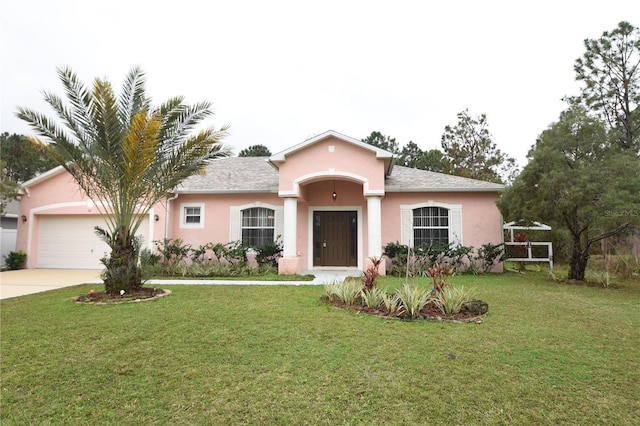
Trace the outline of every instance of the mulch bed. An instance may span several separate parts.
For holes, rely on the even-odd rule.
[[[116,304],[147,301],[153,300],[171,294],[171,291],[163,289],[151,288],[147,288],[143,287],[138,291],[134,293],[127,293],[121,296],[119,295],[109,295],[104,292],[93,292],[75,297],[71,300],[76,303],[91,304]]]
[[[472,323],[481,324],[484,317],[488,314],[479,315],[474,312],[462,312],[451,315],[444,314],[439,310],[430,302],[421,310],[418,318],[411,318],[408,316],[401,316],[389,315],[388,310],[377,308],[371,308],[366,306],[354,305],[348,305],[339,300],[330,301],[326,296],[322,296],[321,300],[342,309],[347,309],[358,314],[362,313],[383,318],[391,319],[410,320],[408,321],[419,320],[442,321],[449,321],[457,323]]]

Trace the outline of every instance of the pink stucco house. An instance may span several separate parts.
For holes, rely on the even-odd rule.
[[[213,161],[203,174],[192,176],[164,200],[153,207],[141,229],[145,247],[153,248],[153,240],[180,238],[195,247],[211,242],[241,241],[256,246],[281,236],[284,250],[278,266],[281,273],[304,273],[333,268],[363,270],[371,257],[380,257],[385,244],[396,241],[410,245],[435,240],[479,247],[482,243],[502,243],[502,218],[495,204],[503,185],[398,166],[394,165],[393,154],[336,132],[328,131],[268,157],[230,157]],[[94,235],[93,227],[103,223],[93,201],[84,196],[69,174],[59,167],[24,183],[16,248],[28,252],[28,268],[101,268],[99,260],[109,248]]]

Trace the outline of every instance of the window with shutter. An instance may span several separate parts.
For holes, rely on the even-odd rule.
[[[401,205],[401,243],[412,247],[433,242],[438,242],[455,245],[462,244],[462,206],[437,202],[431,201],[410,205]]]

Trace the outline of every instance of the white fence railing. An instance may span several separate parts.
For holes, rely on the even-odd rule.
[[[506,247],[512,246],[517,247],[523,247],[523,246],[527,248],[527,257],[513,257],[505,259],[505,261],[522,262],[548,262],[550,270],[553,270],[553,251],[551,242],[505,242]],[[545,257],[534,257],[533,254],[533,250],[532,250],[534,246],[543,246],[547,247],[547,253]]]

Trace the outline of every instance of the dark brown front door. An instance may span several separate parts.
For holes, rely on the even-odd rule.
[[[314,213],[314,266],[357,266],[357,219],[356,212],[346,211],[319,211]]]

